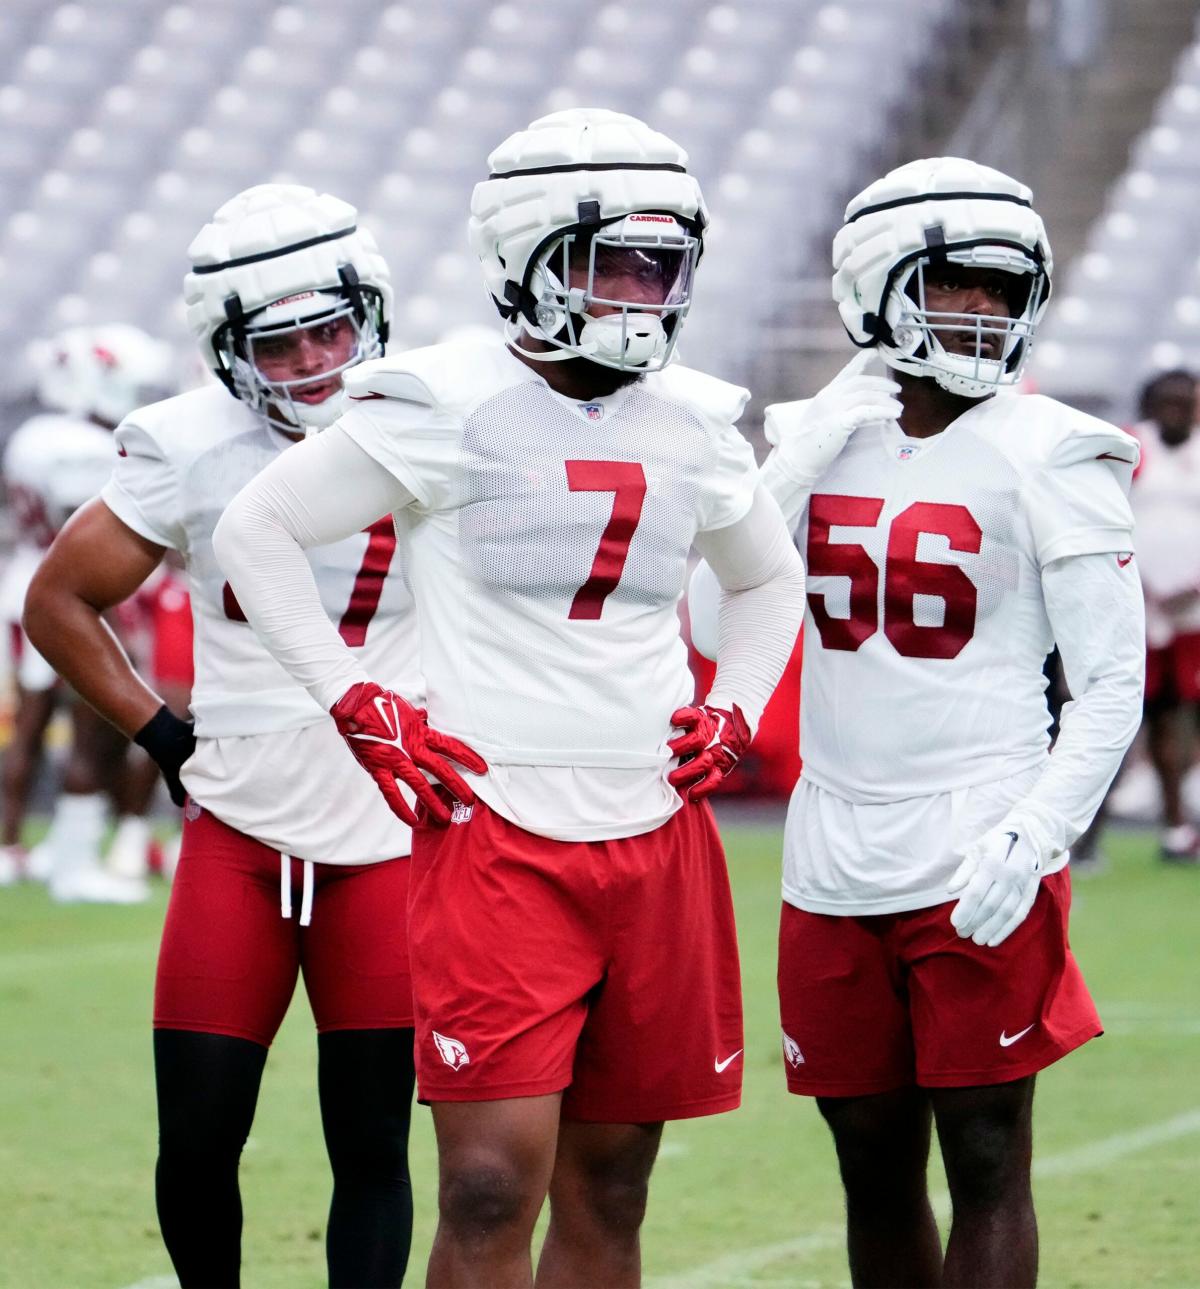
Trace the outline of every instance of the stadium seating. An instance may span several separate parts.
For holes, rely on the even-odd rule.
[[[746,379],[758,329],[768,325],[788,279],[826,271],[828,232],[847,193],[877,162],[880,135],[895,130],[913,96],[906,92],[966,21],[954,1],[680,0],[653,7],[636,0],[439,1],[436,5],[371,0],[246,4],[241,0],[98,0],[52,7],[39,0],[5,0],[0,16],[0,271],[8,304],[0,319],[10,350],[69,321],[127,319],[185,346],[186,334],[177,298],[188,243],[216,205],[249,182],[285,177],[329,189],[356,203],[380,240],[397,282],[399,344],[427,343],[455,325],[489,321],[492,312],[464,243],[466,203],[492,145],[536,114],[572,104],[602,104],[644,115],[685,144],[709,194],[714,230],[685,347],[689,359]],[[0,398],[17,396],[25,373],[13,364],[3,370]]]
[[[1155,370],[1182,365],[1200,371],[1200,225],[1195,216],[1196,193],[1200,190],[1200,20],[1196,22],[1195,41],[1179,54],[1171,81],[1160,97],[1151,123],[1132,147],[1127,170],[1108,193],[1105,207],[1092,223],[1086,248],[1058,283],[1056,299],[1033,355],[1030,372],[1039,390],[1123,421],[1135,415],[1131,400],[1137,379]]]

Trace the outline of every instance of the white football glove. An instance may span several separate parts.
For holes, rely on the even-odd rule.
[[[794,484],[809,491],[832,464],[854,431],[867,424],[898,419],[903,407],[896,397],[901,387],[888,377],[863,375],[866,366],[878,355],[870,349],[860,351],[827,386],[811,399],[771,405],[765,410],[764,435],[776,447],[770,459]]]
[[[1017,816],[1010,817],[964,850],[965,857],[948,884],[948,894],[961,893],[950,919],[960,938],[970,938],[980,946],[994,947],[1003,942],[1026,918],[1037,896],[1045,864],[1051,856],[1052,848],[1040,841],[1040,831]]]

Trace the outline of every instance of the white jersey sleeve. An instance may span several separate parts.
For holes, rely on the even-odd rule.
[[[1130,483],[1139,458],[1139,445],[1133,437],[1112,426],[1080,414],[1070,415],[1062,433],[1053,439],[1039,468],[1027,474],[1023,499],[1031,530],[1038,562],[1042,567],[1060,558],[1088,554],[1133,550],[1133,516],[1129,501]]]
[[[722,529],[742,519],[751,508],[759,475],[752,447],[736,427],[750,396],[748,390],[688,368],[669,367],[660,375],[660,382],[668,393],[702,410],[709,429],[712,454],[710,470],[705,474],[698,523],[699,532]]]
[[[119,425],[116,432],[116,460],[112,475],[100,495],[106,506],[127,526],[149,541],[186,553],[187,538],[176,467],[166,454],[159,440],[136,423],[136,414]]]

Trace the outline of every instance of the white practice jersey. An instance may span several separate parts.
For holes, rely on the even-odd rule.
[[[1163,442],[1156,425],[1143,423],[1133,430],[1142,448],[1141,460],[1130,498],[1136,522],[1138,564],[1146,596],[1147,635],[1150,646],[1165,647],[1177,634],[1200,632],[1200,594],[1188,604],[1185,592],[1200,591],[1200,431],[1194,431],[1184,443],[1174,447]],[[1182,596],[1179,606],[1163,606],[1162,600]]]
[[[501,347],[464,340],[369,363],[347,375],[351,401],[340,427],[417,499],[397,517],[407,531],[410,579],[421,625],[422,658],[431,724],[466,741],[490,763],[476,790],[493,808],[529,830],[568,841],[634,835],[662,824],[680,805],[667,781],[671,713],[694,696],[676,611],[695,535],[737,522],[751,507],[757,472],[751,448],[735,428],[748,392],[683,367],[670,367],[604,398],[582,404],[554,393],[539,374]]]
[[[14,431],[4,447],[3,474],[21,545],[44,551],[72,512],[100,491],[110,474],[115,453],[113,434],[88,420],[50,413],[33,416]]]
[[[180,551],[186,560],[194,625],[195,680],[191,699],[199,747],[181,774],[189,793],[226,823],[288,854],[324,862],[361,863],[409,853],[409,831],[390,811],[370,777],[349,757],[331,719],[268,653],[246,621],[215,560],[211,540],[214,527],[232,496],[291,442],[219,386],[208,386],[135,411],[117,428],[117,464],[101,498],[127,526],[154,543]],[[416,628],[391,516],[383,516],[365,532],[307,553],[324,609],[373,676],[418,704],[423,698],[417,655]]]
[[[809,578],[803,670],[800,743],[804,778],[846,800],[865,804],[891,802],[1005,780],[1045,761],[1049,744],[1043,661],[1054,643],[1043,596],[1042,568],[1069,555],[1133,551],[1132,520],[1127,494],[1138,451],[1136,440],[1116,428],[1041,396],[1002,394],[974,405],[938,436],[908,439],[895,421],[861,428],[815,488],[798,530]]]
[[[76,417],[49,413],[36,415],[19,426],[6,442],[3,455],[3,476],[16,531],[16,543],[0,584],[0,611],[11,633],[18,632],[26,594],[46,549],[71,513],[101,490],[111,471],[115,453],[112,433],[89,421]],[[58,680],[54,671],[21,631],[13,669],[22,688],[33,691],[49,690]]]

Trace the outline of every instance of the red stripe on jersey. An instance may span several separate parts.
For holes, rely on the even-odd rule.
[[[393,520],[390,515],[379,519],[366,530],[369,539],[359,571],[354,582],[349,603],[339,624],[339,633],[349,647],[360,647],[365,644],[368,626],[379,606],[384,584],[395,550],[397,542]]]

